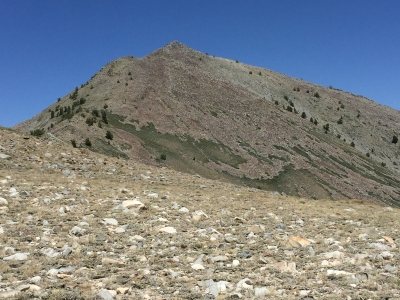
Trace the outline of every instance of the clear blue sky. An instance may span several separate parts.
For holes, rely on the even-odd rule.
[[[325,86],[333,86],[371,99],[400,110],[400,0],[334,0],[273,1],[263,0],[139,0],[108,0],[1,0],[0,7],[0,126],[12,126],[37,114],[55,101],[86,81],[107,63],[119,57],[130,55],[142,57],[172,41],[177,40],[196,50],[220,57],[236,59],[242,62],[263,67]]]

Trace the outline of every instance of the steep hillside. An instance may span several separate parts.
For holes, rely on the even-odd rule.
[[[199,176],[102,155],[85,149],[77,149],[62,142],[33,137],[0,128],[0,299],[15,300],[41,299],[46,300],[114,300],[261,299],[399,299],[399,209],[355,200],[314,200],[297,198],[207,179]]]
[[[197,174],[212,179],[217,179],[301,197],[341,199],[346,198],[357,198],[397,205],[400,198],[398,143],[394,143],[399,130],[400,112],[380,105],[368,99],[335,89],[319,86],[264,69],[243,64],[237,61],[214,57],[193,50],[177,42],[173,42],[141,59],[130,57],[121,58],[106,65],[87,82],[32,119],[17,125],[16,129],[28,132],[39,129],[68,143],[73,139],[79,147],[87,147],[85,140],[90,139],[91,149],[102,153],[125,158],[131,158],[147,163],[165,165],[187,173]]]

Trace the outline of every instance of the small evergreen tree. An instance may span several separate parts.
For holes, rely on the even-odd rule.
[[[105,110],[102,110],[101,112],[102,118],[102,120],[105,124],[109,124],[108,123],[107,115]]]
[[[106,138],[110,140],[113,140],[113,134],[109,131],[107,131],[106,134]]]
[[[92,145],[92,144],[89,138],[86,138],[85,141],[85,145],[89,147],[93,146]]]

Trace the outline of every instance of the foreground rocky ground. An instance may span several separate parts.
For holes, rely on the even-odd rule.
[[[163,168],[157,168],[95,154],[85,149],[75,149],[62,143],[48,139],[37,139],[6,130],[0,130],[0,298],[9,299],[400,299],[398,272],[399,256],[397,242],[399,234],[399,210],[356,200],[331,201],[290,198],[275,193],[250,189],[180,173]]]

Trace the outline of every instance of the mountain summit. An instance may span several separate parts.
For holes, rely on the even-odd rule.
[[[235,60],[214,57],[194,50],[178,42],[174,41],[142,58],[123,57],[109,63],[89,80],[31,119],[15,126],[18,130],[60,139],[77,147],[86,147],[98,152],[127,159],[134,159],[149,164],[160,164],[183,172],[195,174],[205,177],[301,197],[337,199],[355,198],[381,202],[391,205],[398,205],[400,194],[398,146],[397,139],[400,112],[378,104],[369,99],[330,87],[324,87],[258,67],[247,65]]]

